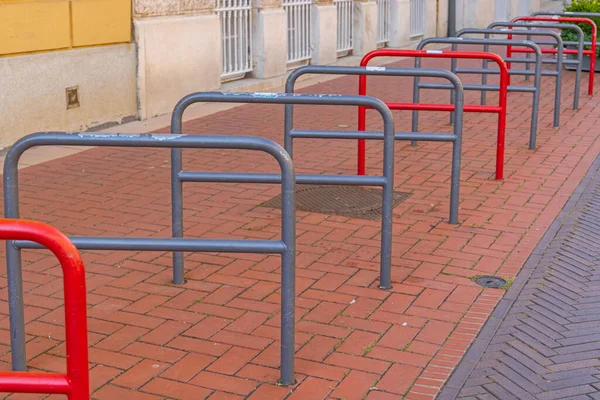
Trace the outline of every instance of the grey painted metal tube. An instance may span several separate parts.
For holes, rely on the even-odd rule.
[[[521,31],[507,30],[503,29],[499,31],[491,28],[491,26],[486,29],[474,28],[467,28],[460,30],[457,34],[457,38],[467,34],[483,34],[487,40],[491,34],[526,36],[529,41],[532,33],[533,35],[552,37],[554,40],[553,44],[557,45],[560,50],[559,64],[562,63],[562,39],[559,33],[548,30],[539,30]],[[542,71],[540,75],[545,76],[549,75],[558,77],[556,79],[554,103],[554,118],[553,123],[554,127],[558,127],[560,123],[561,93],[562,71],[562,64],[553,75],[549,74],[550,71]],[[505,62],[516,62],[528,64],[537,62],[527,58],[522,58],[504,57]],[[527,70],[520,73],[528,77],[530,74],[535,76],[536,72],[532,72]],[[485,104],[486,93],[482,91],[482,104]],[[543,65],[546,60],[542,57],[541,61]],[[485,45],[484,50],[489,49],[489,46]],[[484,67],[487,68],[487,62],[484,61]],[[539,41],[534,41],[534,43],[540,45]]]
[[[495,69],[490,69],[468,68],[457,68],[457,73],[474,74],[499,74],[501,70]],[[508,73],[511,75],[524,75],[533,76],[535,75],[535,71],[516,70],[512,70]],[[558,75],[557,71],[548,71],[542,70],[541,75],[544,76],[556,76]],[[530,59],[527,63],[536,63]],[[517,61],[510,61],[513,62],[519,62]]]
[[[555,16],[577,17],[582,17],[589,18],[600,17],[600,13],[586,12],[567,12],[541,11],[537,11],[530,14],[533,16],[537,16],[546,15],[550,16],[557,15]]]
[[[294,138],[298,137],[305,138],[333,138],[356,139],[383,140],[384,136],[382,132],[365,132],[327,131],[307,131],[293,130],[292,134]],[[446,141],[450,142],[456,140],[455,135],[450,133],[400,132],[396,132],[395,135],[396,140],[422,140],[426,134],[426,141]]]
[[[578,110],[581,75],[581,71],[583,63],[584,37],[582,29],[575,24],[538,22],[528,24],[526,20],[520,22],[495,22],[489,25],[487,29],[500,28],[505,28],[499,30],[505,34],[517,34],[517,32],[524,32],[525,34],[529,31],[519,31],[512,29],[507,29],[517,27],[521,28],[532,27],[546,29],[557,29],[561,30],[570,29],[575,31],[578,36],[578,52],[576,61],[573,63],[567,60],[563,60],[563,49],[565,44],[559,34],[555,32],[553,33],[558,37],[564,46],[557,45],[558,52],[557,57],[557,70],[561,77],[557,82],[556,86],[560,86],[562,81],[562,64],[577,64],[573,101],[573,109]],[[553,63],[552,60],[543,59],[543,63]],[[560,93],[558,87],[554,92]],[[495,33],[499,29],[494,29]],[[545,34],[547,37],[552,35]]]
[[[329,139],[383,139],[384,137],[382,132],[349,131],[340,131],[302,130],[298,130],[294,129],[294,130],[289,131],[288,136],[291,136],[293,138],[306,138]]]
[[[433,77],[446,79],[454,86],[456,91],[463,92],[462,84],[456,75],[444,70],[436,69],[389,68],[383,67],[343,67],[321,66],[305,66],[292,71],[287,79],[285,87],[286,93],[294,93],[296,80],[303,75],[310,74],[342,75],[389,76],[420,77]],[[414,130],[410,133],[396,133],[393,137],[397,140],[449,141],[453,142],[449,221],[452,225],[458,223],[458,212],[460,181],[461,151],[455,151],[457,147],[461,150],[462,130],[462,125],[454,126],[453,135],[427,134],[419,133]],[[292,138],[298,131],[293,131],[293,105],[285,107],[285,138],[290,137],[289,146],[292,146]],[[463,112],[463,102],[456,109],[459,114]],[[386,150],[384,145],[384,160]],[[384,129],[384,136],[388,136]],[[394,160],[392,154],[390,160]]]
[[[215,173],[193,172],[182,171],[179,175],[180,179],[184,182],[214,182],[213,175],[218,174],[219,178],[218,182],[239,183],[268,183],[272,184],[281,183],[281,176],[276,174],[255,174],[233,173]],[[377,186],[382,187],[386,185],[387,181],[385,177],[379,176],[339,175],[301,174],[296,176],[296,184],[326,185],[345,185],[368,186]]]
[[[465,90],[481,91],[499,91],[499,86],[486,84],[487,85],[475,84],[465,84],[464,87]],[[419,88],[432,89],[449,89],[453,86],[448,84],[434,83],[419,83]],[[533,93],[537,90],[535,87],[519,86],[511,85],[507,87],[513,92],[518,92]]]
[[[533,87],[532,112],[529,145],[530,150],[535,148],[538,125],[539,107],[539,99],[541,88],[541,62],[542,56],[541,49],[534,42],[525,40],[484,39],[454,38],[429,38],[420,42],[417,46],[417,50],[421,50],[426,46],[433,43],[444,44],[452,44],[454,50],[458,44],[471,44],[488,46],[490,45],[511,46],[526,47],[532,49],[536,54],[535,77]],[[484,84],[480,85],[463,85],[465,90],[480,90],[484,92],[488,90],[497,90],[487,85]],[[416,78],[413,90],[413,100],[418,102],[419,90],[422,84]],[[523,91],[514,86],[510,86],[507,91]],[[418,119],[418,112],[413,112],[413,122]],[[416,57],[415,62],[416,67],[420,66],[420,59]],[[456,72],[456,64],[452,64],[452,73]],[[438,89],[440,86],[432,86],[432,88]]]
[[[456,68],[456,73],[459,74],[461,73],[466,74],[486,74],[491,75],[500,73],[500,70],[496,69],[471,68],[470,68]],[[534,75],[534,71],[524,71],[512,70],[508,71],[509,75]],[[534,62],[530,60],[526,63],[531,63]]]
[[[286,320],[282,327],[282,382],[289,385],[293,380],[293,329],[295,248],[295,174],[292,160],[282,147],[273,141],[261,138],[249,137],[167,135],[161,134],[132,134],[126,135],[98,133],[77,133],[48,132],[29,135],[17,141],[7,154],[4,165],[4,187],[5,217],[10,218],[19,218],[18,193],[18,166],[20,158],[27,149],[38,146],[58,145],[169,148],[211,148],[257,150],[266,152],[276,159],[281,169],[282,189],[282,241],[258,241],[210,240],[159,239],[147,238],[77,238],[81,245],[95,249],[118,248],[123,250],[134,248],[157,250],[171,248],[181,250],[209,251],[238,252],[272,252],[282,254],[282,278],[282,318]],[[12,359],[14,370],[26,370],[26,364],[21,263],[18,249],[12,241],[7,241],[7,272],[9,279],[9,300]],[[290,309],[292,318],[290,323]]]
[[[170,251],[193,252],[215,252],[238,253],[281,254],[286,251],[286,245],[280,240],[245,240],[223,239],[203,239],[183,238],[179,239],[165,238],[105,237],[90,237],[70,236],[69,240],[80,250],[104,250],[127,251]],[[34,242],[24,241],[13,241],[15,247],[23,249],[41,249],[44,247]]]

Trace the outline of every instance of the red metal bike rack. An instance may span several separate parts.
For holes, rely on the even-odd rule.
[[[513,22],[524,21],[557,22],[582,23],[591,25],[592,35],[591,49],[587,50],[583,49],[582,54],[590,56],[590,66],[588,92],[589,96],[593,94],[595,62],[596,57],[597,37],[597,27],[591,19],[578,17],[563,17],[553,16],[549,17],[529,16],[522,16],[514,19]],[[510,46],[507,50],[507,57],[511,58],[512,52],[521,53],[528,53],[532,52],[531,49],[523,49],[513,50]],[[549,54],[556,54],[559,52],[555,49],[542,49],[542,53]],[[564,49],[562,54],[577,54],[577,50],[573,49]],[[508,63],[509,67],[510,69],[510,63]]]
[[[498,127],[496,165],[496,179],[503,179],[504,155],[506,125],[507,103],[508,69],[506,64],[500,56],[494,53],[482,52],[449,51],[437,50],[408,50],[382,49],[369,52],[362,58],[360,66],[366,67],[370,60],[379,57],[411,57],[457,59],[473,59],[490,60],[496,62],[500,68],[499,101],[498,106],[484,105],[464,105],[464,112],[498,113]],[[390,102],[385,104],[392,110],[440,111],[454,111],[456,107],[452,104],[428,104],[398,103]],[[358,140],[358,175],[365,175],[366,146],[365,140]],[[366,107],[359,107],[358,116],[358,131],[366,131]],[[359,95],[367,95],[367,76],[361,75],[359,79]]]
[[[66,355],[67,373],[0,372],[0,392],[9,393],[25,393],[58,394],[67,395],[69,400],[80,400],[89,399],[88,346],[87,329],[86,292],[84,267],[78,251],[68,238],[54,228],[42,223],[30,221],[11,219],[0,219],[0,240],[24,240],[36,242],[53,252],[60,262],[63,272],[65,311],[66,345]]]

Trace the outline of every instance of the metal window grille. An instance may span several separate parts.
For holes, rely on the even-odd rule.
[[[287,18],[287,55],[288,63],[292,63],[307,60],[311,58],[311,10],[312,0],[283,0],[283,5]]]
[[[216,5],[216,12],[220,18],[222,42],[222,71],[221,78],[227,80],[244,77],[246,73],[252,70],[252,34],[251,11],[251,0],[217,0]]]
[[[377,0],[377,11],[378,15],[377,24],[377,45],[385,45],[389,41],[390,35],[390,8],[391,4],[390,0]]]
[[[334,0],[334,4],[336,5],[337,13],[337,50],[339,53],[351,51],[353,47],[352,39],[353,37],[353,0]]]
[[[422,36],[425,34],[426,26],[426,0],[410,0],[410,37]]]

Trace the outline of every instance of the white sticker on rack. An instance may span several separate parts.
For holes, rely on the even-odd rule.
[[[277,93],[259,92],[257,92],[253,94],[253,97],[268,98],[276,98],[280,95]]]
[[[386,69],[386,67],[372,66],[367,66],[366,69],[368,71],[385,71]]]
[[[426,50],[426,53],[429,54],[443,54],[443,51],[441,50]]]

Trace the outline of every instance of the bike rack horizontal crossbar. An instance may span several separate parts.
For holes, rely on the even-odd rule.
[[[282,241],[262,240],[236,240],[224,239],[156,238],[144,238],[128,237],[125,242],[122,237],[92,237],[70,236],[69,240],[80,250],[105,250],[128,251],[171,251],[194,252],[215,252],[238,253],[278,254],[282,254],[287,250],[285,245]],[[21,249],[39,249],[43,247],[33,242],[15,241],[14,245]],[[212,179],[203,182],[215,182]]]
[[[387,181],[385,177],[379,176],[338,175],[302,174],[303,175],[296,175],[296,184],[325,185],[336,185],[377,186],[382,187],[386,185]],[[273,184],[281,183],[281,177],[276,174],[256,174],[234,173],[219,173],[219,182],[240,183],[256,183]],[[214,182],[207,173],[199,172],[190,172],[182,171],[179,175],[181,182]],[[379,137],[374,137],[372,139],[384,139]]]
[[[329,138],[334,139],[338,138],[351,139],[357,139],[380,140],[384,139],[382,132],[377,132],[359,131],[355,132],[341,131],[307,131],[295,130],[292,132],[294,137],[307,138]],[[420,132],[416,133],[412,132],[396,132],[395,135],[396,140],[417,140],[422,139],[425,134],[428,141],[452,141],[456,140],[456,135],[450,133],[424,132]],[[303,179],[302,174],[297,178],[297,182]]]
[[[500,87],[499,85],[481,84],[463,84],[463,88],[466,90],[479,91],[499,91]],[[523,92],[532,93],[536,92],[536,87],[526,86],[509,85],[507,90],[514,92]],[[420,83],[419,87],[429,89],[451,89],[452,85],[447,84],[435,83]],[[459,69],[457,69],[457,73],[464,72]],[[498,69],[495,73],[501,73]]]

